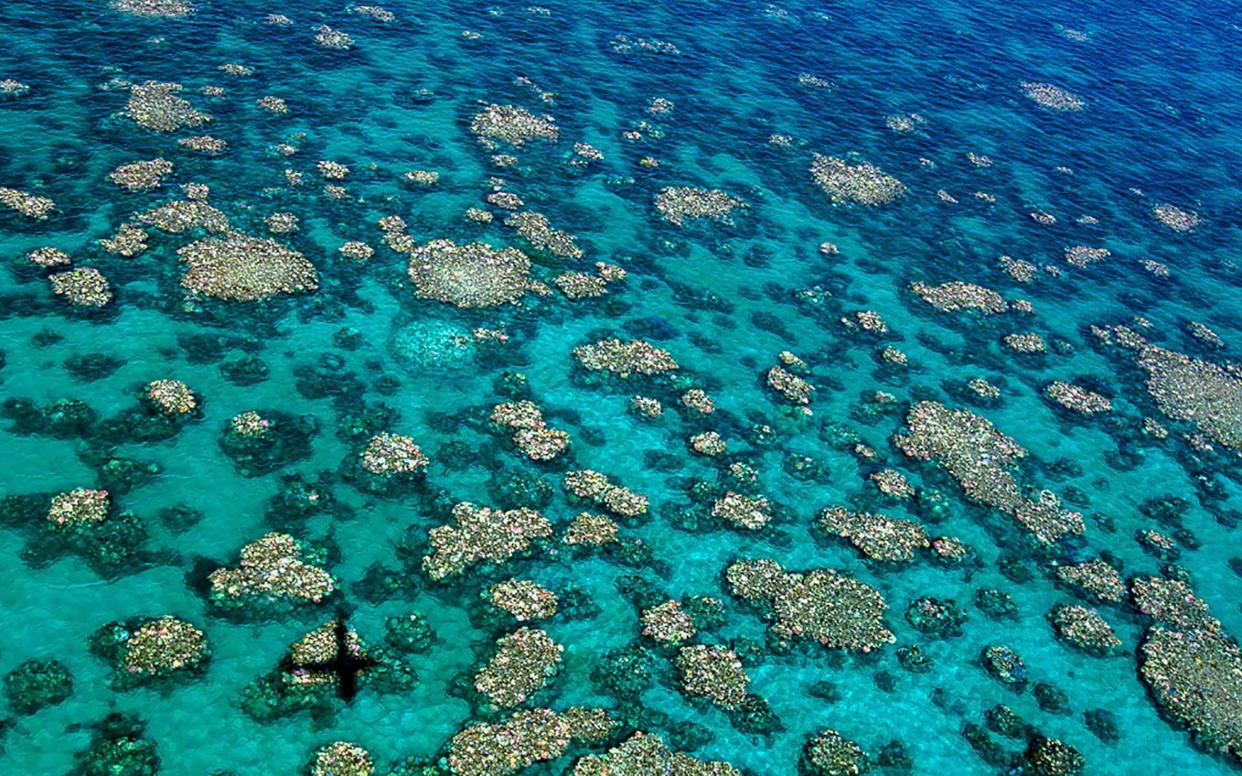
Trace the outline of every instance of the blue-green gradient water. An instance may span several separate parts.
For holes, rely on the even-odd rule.
[[[639,611],[617,589],[622,576],[639,574],[664,597],[717,596],[727,621],[697,643],[751,639],[750,691],[766,700],[781,729],[766,734],[739,732],[723,711],[684,696],[668,650],[657,649],[644,727],[702,759],[726,760],[750,774],[794,774],[809,737],[831,727],[873,754],[898,739],[917,773],[997,774],[961,734],[1003,702],[1044,735],[1072,744],[1092,774],[1228,774],[1238,759],[1206,752],[1154,702],[1137,669],[1146,620],[1127,603],[1098,607],[1124,644],[1112,656],[1094,657],[1058,641],[1045,614],[1077,596],[1054,582],[1053,567],[1107,554],[1125,577],[1184,574],[1228,634],[1242,634],[1239,458],[1223,444],[1201,453],[1187,442],[1196,425],[1161,413],[1127,351],[1099,347],[1089,327],[1146,321],[1151,343],[1223,366],[1242,353],[1240,16],[1234,4],[1061,2],[602,2],[384,2],[396,18],[387,24],[333,2],[202,1],[187,18],[140,18],[97,0],[0,3],[0,76],[29,85],[29,93],[0,100],[0,185],[53,199],[57,209],[42,221],[0,210],[0,396],[38,404],[77,398],[95,411],[96,423],[62,436],[21,428],[10,401],[0,425],[0,495],[45,494],[101,485],[100,424],[137,406],[136,391],[151,379],[181,379],[201,397],[202,413],[167,440],[123,439],[106,453],[156,465],[158,473],[112,499],[147,525],[149,560],[104,577],[73,554],[38,552],[41,525],[7,525],[0,536],[0,675],[30,658],[57,658],[73,676],[72,696],[30,715],[8,710],[0,767],[5,773],[70,773],[98,721],[114,711],[138,717],[166,775],[300,773],[321,745],[344,739],[368,749],[381,775],[409,756],[433,762],[472,720],[497,720],[468,688],[508,626],[478,619],[481,589],[511,576],[586,595],[586,617],[563,611],[540,625],[565,648],[561,673],[523,707],[619,706],[591,675],[608,651],[640,640]],[[396,694],[362,690],[353,701],[260,724],[238,705],[244,686],[275,668],[301,634],[336,615],[332,605],[271,617],[220,617],[202,594],[202,571],[236,563],[240,548],[277,528],[328,546],[352,626],[370,644],[382,644],[386,618],[416,610],[436,631],[435,646],[410,658],[418,686]],[[206,234],[151,231],[149,251],[127,259],[98,247],[134,214],[182,197],[179,183],[209,184],[209,201],[248,235],[269,236],[264,218],[291,211],[301,227],[276,239],[307,256],[319,271],[319,291],[259,303],[185,302],[177,250]],[[1086,516],[1086,535],[1038,553],[1002,515],[973,503],[935,464],[906,458],[891,442],[915,400],[973,410],[1027,449],[1023,483],[1054,490]],[[775,558],[789,571],[835,568],[879,589],[897,642],[865,657],[812,646],[783,654],[765,647],[762,616],[729,593],[722,571],[737,558]],[[521,247],[541,282],[606,261],[629,273],[602,298],[571,301],[558,292],[473,311],[416,296],[402,255],[384,245],[376,221],[399,214],[416,244],[439,238]],[[435,585],[418,571],[430,528],[448,522],[444,504],[519,505],[501,479],[515,472],[543,482],[557,538],[523,558]],[[111,666],[88,650],[88,637],[105,623],[168,614],[202,627],[212,650],[207,670],[166,690],[113,688]],[[648,422],[626,411],[631,395],[661,391],[640,381],[586,380],[571,351],[605,337],[643,338],[668,351],[719,408],[709,419],[691,418],[665,388],[665,416]],[[836,504],[926,523],[929,534],[958,536],[979,558],[976,568],[877,564],[812,528],[819,509]],[[634,566],[557,547],[566,526],[584,508],[565,499],[563,471],[590,468],[651,499],[649,515],[620,529],[650,546],[653,560]],[[431,460],[421,496],[364,493],[340,474],[366,443],[342,430],[380,403],[392,410],[379,429],[413,437]],[[310,454],[254,477],[242,476],[218,444],[233,416],[250,409],[314,418]],[[751,534],[712,521],[693,533],[675,524],[697,481],[728,484],[730,464],[750,464],[779,519]],[[521,372],[549,422],[571,435],[569,459],[531,463],[486,423],[505,372]],[[808,174],[814,152],[875,164],[909,191],[886,206],[834,205]],[[517,164],[499,167],[470,131],[472,116],[493,102],[553,116],[560,138],[510,149]],[[48,245],[107,275],[116,297],[99,313],[74,311],[23,256]],[[150,132],[123,116],[131,84],[174,81],[212,123],[171,133]],[[495,179],[579,242],[582,257],[561,259],[525,243],[486,200]],[[1032,304],[1033,313],[941,314],[907,290],[915,282],[971,281]],[[654,197],[669,185],[719,189],[747,203],[729,221],[661,219]],[[992,679],[977,658],[997,642],[1015,648],[1032,678],[1066,693],[1062,714]],[[785,349],[806,360],[815,393],[808,418],[767,388],[763,376]],[[903,613],[920,595],[954,600],[968,615],[960,636],[933,640],[910,626]],[[887,466],[950,500],[939,524],[908,502],[883,500],[867,476]],[[1142,529],[1169,531],[1139,507],[1169,496],[1185,500],[1178,559],[1159,559],[1135,539]],[[1113,411],[1091,419],[1060,410],[1042,392],[1052,380],[1076,381],[1110,397]],[[293,474],[339,505],[290,524],[270,508]],[[398,345],[420,335],[434,346],[479,327],[506,331],[507,344],[414,357]],[[159,189],[128,193],[107,179],[117,165],[159,157],[175,165]],[[1052,111],[1025,96],[1023,82],[1050,83],[1082,99],[1082,110]],[[1001,588],[1016,600],[1017,619],[995,622],[971,603],[981,588]],[[118,359],[113,372],[86,382],[64,366],[87,353]],[[246,355],[267,363],[267,379],[241,386],[220,369]],[[377,563],[406,583],[398,593],[368,595],[357,586]],[[1061,269],[1022,285],[998,266],[1000,255]],[[693,455],[686,439],[711,428],[730,446],[719,460]],[[349,165],[342,200],[325,195],[318,160]],[[1167,202],[1200,218],[1189,233],[1164,227],[1152,211]],[[1040,333],[1049,352],[1022,357],[1001,344],[1007,333]],[[862,334],[840,323],[863,309],[880,313],[890,334]],[[1110,711],[1121,737],[1107,743],[1086,727],[1085,712]],[[925,674],[901,668],[896,649],[916,644],[935,662]],[[1063,258],[1071,245],[1108,248],[1110,257],[1080,269]],[[178,503],[202,511],[201,521],[175,530],[157,516]],[[203,133],[227,141],[223,154],[205,157],[176,142]],[[600,743],[530,767],[529,773],[564,773]],[[789,455],[811,456],[824,470],[815,480],[790,476]],[[322,23],[353,36],[349,51],[315,44]],[[1001,387],[1001,398],[983,403],[962,387],[979,376]],[[844,428],[876,452],[872,462],[831,441]],[[365,264],[344,260],[338,246],[357,239],[376,248]],[[306,391],[306,369],[319,367],[339,396]],[[604,160],[572,165],[574,143],[594,145]],[[438,171],[434,187],[402,183],[408,170]],[[901,349],[909,365],[896,368],[876,356],[884,344]],[[875,413],[866,399],[877,390],[893,394],[892,409]],[[1169,427],[1163,442],[1142,435],[1144,416]],[[1219,348],[1191,335],[1192,320],[1219,334]],[[284,115],[256,106],[267,95],[286,100]],[[885,118],[914,115],[910,132],[893,131]],[[674,44],[678,53],[645,50],[638,39]],[[468,221],[467,208],[491,210],[491,224]],[[1016,757],[1027,744],[991,734]],[[254,68],[247,77],[219,70],[225,62]],[[1145,259],[1168,266],[1167,278],[1145,270]]]

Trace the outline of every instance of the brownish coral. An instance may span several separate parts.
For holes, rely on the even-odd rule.
[[[726,569],[725,577],[734,595],[770,607],[775,622],[771,626],[772,633],[783,639],[810,638],[827,647],[868,652],[895,641],[895,635],[885,626],[884,617],[887,605],[879,592],[865,583],[831,570],[814,570],[803,573],[787,572],[774,560],[739,561]]]
[[[483,243],[462,244],[438,238],[416,248],[410,254],[408,273],[419,297],[433,299],[462,308],[490,307],[519,302],[527,290],[531,265],[528,257],[516,248],[496,249]]]
[[[204,238],[180,249],[178,255],[188,268],[181,282],[186,289],[221,300],[246,302],[267,299],[278,295],[310,292],[318,289],[318,276],[313,264],[301,254],[271,239],[250,237],[239,232],[230,232],[223,237]]]
[[[528,549],[535,542],[552,536],[552,524],[534,509],[496,510],[467,503],[459,503],[452,509],[453,523],[431,529],[429,536],[432,552],[423,558],[422,567],[431,579],[438,580],[463,573],[471,566],[484,561],[499,564]]]
[[[893,562],[909,561],[914,558],[916,551],[930,547],[929,540],[922,526],[912,521],[891,518],[881,514],[851,512],[843,507],[829,507],[821,512],[816,524],[822,530],[830,534],[846,538],[867,557],[873,560]]]

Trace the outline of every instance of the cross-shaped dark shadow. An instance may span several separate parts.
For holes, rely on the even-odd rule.
[[[347,623],[347,614],[341,608],[334,625],[335,649],[333,658],[326,661],[307,663],[295,663],[296,667],[303,668],[309,671],[335,674],[339,697],[350,703],[358,692],[358,677],[364,671],[379,664],[360,650],[356,654],[350,647],[350,633]]]

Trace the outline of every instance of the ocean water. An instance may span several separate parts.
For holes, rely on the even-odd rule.
[[[828,728],[859,744],[881,773],[1036,773],[1023,740],[990,734],[1008,754],[988,763],[961,733],[1003,702],[1040,734],[1076,748],[1090,774],[1231,773],[1240,753],[1215,753],[1158,704],[1138,670],[1150,621],[1129,600],[1097,606],[1122,643],[1104,657],[1062,643],[1045,617],[1055,605],[1085,600],[1055,579],[1055,567],[1106,555],[1123,577],[1186,578],[1228,635],[1242,633],[1237,535],[1242,499],[1236,443],[1242,423],[1238,367],[1213,387],[1216,436],[1152,396],[1132,352],[1100,344],[1090,327],[1128,325],[1154,345],[1222,366],[1237,362],[1241,338],[1241,15],[1232,4],[874,2],[469,4],[385,2],[391,22],[336,3],[201,2],[184,18],[143,17],[85,1],[0,4],[0,75],[30,87],[0,101],[0,185],[54,200],[45,219],[0,209],[1,343],[0,496],[40,495],[113,485],[109,459],[134,459],[157,473],[111,491],[112,520],[131,512],[149,533],[132,562],[101,571],[55,542],[47,521],[6,501],[0,541],[0,674],[32,658],[60,660],[74,681],[68,698],[23,715],[9,696],[0,767],[11,773],[85,772],[93,725],[117,711],[142,721],[165,775],[302,773],[322,745],[347,740],[367,749],[382,775],[409,757],[448,769],[450,740],[470,724],[506,719],[473,689],[474,676],[515,622],[481,615],[483,590],[507,578],[532,579],[560,595],[563,611],[535,625],[564,647],[560,672],[519,708],[603,707],[619,720],[608,741],[573,746],[525,773],[563,773],[643,728],[698,759],[727,761],[748,774],[797,774],[809,738]],[[150,231],[148,250],[128,259],[98,245],[136,214],[182,198],[182,183],[208,184],[208,201],[244,234],[273,237],[315,264],[318,291],[238,303],[187,294],[177,251],[209,233]],[[909,458],[892,441],[919,400],[977,412],[1027,450],[1018,477],[1031,494],[1049,488],[1085,517],[1085,534],[1039,548],[1003,513],[975,502],[936,463]],[[310,710],[259,722],[239,702],[246,685],[275,669],[304,632],[342,613],[368,646],[383,645],[387,618],[418,611],[436,633],[431,648],[407,657],[418,684],[396,693],[369,686]],[[788,571],[835,569],[877,589],[896,641],[866,655],[804,644],[787,651],[765,638],[765,613],[732,595],[723,571],[737,559],[775,559]],[[725,616],[691,640],[744,652],[750,691],[770,707],[770,731],[739,730],[727,712],[683,691],[671,649],[641,635],[640,611],[620,590],[635,575],[663,598],[718,597]],[[384,244],[377,220],[401,216],[416,247],[438,238],[522,249],[550,294],[466,310],[417,294],[404,255]],[[241,547],[276,529],[330,549],[326,566],[341,589],[324,605],[224,613],[205,594],[204,574],[237,563]],[[556,533],[518,557],[436,582],[421,570],[431,531],[459,501],[507,509],[534,502],[503,483],[513,473],[544,484],[537,505]],[[105,623],[168,614],[203,630],[211,658],[198,672],[127,690],[88,641]],[[832,505],[914,521],[970,546],[977,563],[946,569],[921,552],[910,563],[879,563],[813,527],[819,510]],[[614,553],[571,553],[559,539],[583,506],[566,496],[564,471],[592,468],[650,500],[646,515],[621,522],[620,537],[645,542],[651,557],[625,564]],[[306,451],[247,477],[222,450],[231,418],[249,409],[318,426]],[[549,424],[570,434],[570,449],[550,462],[530,461],[487,421],[510,374],[520,372]],[[369,493],[350,476],[371,432],[409,435],[430,459],[424,478],[405,492]],[[814,153],[874,164],[905,186],[889,204],[833,203],[809,175]],[[610,337],[647,340],[677,359],[677,376],[599,376],[576,363],[574,348]],[[48,245],[108,277],[114,297],[100,309],[73,308],[25,257]],[[132,85],[179,82],[184,98],[213,121],[167,133],[143,128],[124,114]],[[200,405],[168,438],[147,439],[133,417],[143,385],[158,378],[184,381]],[[472,118],[491,103],[553,117],[558,137],[488,150],[472,131]],[[560,257],[521,238],[487,197],[496,181],[577,241],[581,256]],[[968,281],[1031,304],[1032,313],[938,312],[908,287]],[[651,686],[629,700],[609,692],[596,673],[609,651],[638,642],[654,654]],[[992,678],[978,656],[1000,642],[1020,653],[1031,679],[1066,694],[1060,712]],[[662,219],[656,196],[679,186],[720,190],[744,203],[727,218]],[[777,517],[754,532],[703,517],[726,488],[767,497]],[[936,639],[912,627],[904,612],[921,595],[954,600],[967,616],[958,635]],[[783,350],[798,355],[815,390],[808,416],[767,387],[765,375]],[[1155,499],[1182,499],[1177,558],[1158,557],[1135,538],[1143,530],[1174,531],[1150,516]],[[627,271],[600,297],[570,301],[551,284],[561,272],[594,272],[598,261]],[[947,502],[941,513],[880,495],[868,475],[888,467]],[[1054,380],[1073,381],[1109,398],[1111,411],[1086,417],[1052,404],[1043,391]],[[107,177],[119,165],[159,157],[174,167],[154,189],[127,192]],[[335,507],[292,518],[271,504],[296,474]],[[89,404],[95,420],[62,432],[21,408],[69,399]],[[1024,94],[1025,82],[1052,84],[1080,99],[1079,110],[1049,110]],[[1011,594],[1017,616],[993,621],[972,602],[987,587]],[[243,386],[220,368],[248,355],[267,364],[267,378]],[[715,459],[692,453],[688,437],[717,430],[729,450]],[[1044,337],[1047,354],[1014,354],[1001,338],[1029,331]],[[1191,231],[1168,229],[1153,213],[1166,203],[1198,216]],[[677,400],[691,385],[708,391],[717,412],[697,417]],[[65,365],[103,353],[115,369],[87,381]],[[866,309],[880,313],[889,333],[876,336],[841,323]],[[1109,711],[1121,736],[1107,742],[1087,727],[1085,713]],[[897,650],[916,644],[935,664],[922,674],[901,667]],[[218,156],[193,152],[176,141],[205,133],[228,143]],[[626,407],[640,393],[663,401],[663,417],[643,421]],[[1068,247],[1108,248],[1109,256],[1081,268],[1065,261]],[[1034,264],[1034,280],[1022,284],[997,264],[1002,255]],[[375,567],[393,570],[399,589],[377,591],[360,584]],[[322,24],[352,36],[348,51],[315,44]],[[277,211],[298,216],[296,232],[270,235],[264,220]],[[999,386],[1000,397],[986,402],[963,387],[975,377]],[[202,513],[190,526],[159,519],[179,503]],[[789,455],[814,458],[821,475],[793,477]],[[350,167],[343,181],[325,181],[315,166],[327,159]],[[504,344],[464,343],[478,327],[506,332]],[[365,263],[338,255],[347,240],[375,248]],[[439,172],[431,187],[402,182],[408,170]],[[906,770],[880,754],[893,740],[905,747]],[[838,440],[847,431],[873,450],[869,460]],[[573,144],[589,143],[603,158],[581,165]],[[1168,427],[1166,440],[1142,433],[1145,416]],[[730,466],[754,467],[756,484],[738,484]],[[264,95],[287,101],[282,115],[256,105]],[[888,344],[909,360],[897,367],[877,355]],[[693,532],[679,516],[695,501],[701,518]],[[1193,321],[1216,333],[1219,345],[1194,336]],[[491,224],[466,219],[469,207],[492,212]],[[1188,384],[1179,400],[1192,403],[1208,389]],[[904,132],[885,121],[915,115]],[[1219,700],[1242,715],[1242,698]]]

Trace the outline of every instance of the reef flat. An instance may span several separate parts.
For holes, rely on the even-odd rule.
[[[6,773],[136,776],[343,776],[1003,774],[1231,774],[1242,768],[1242,459],[1240,84],[1237,9],[1085,3],[680,2],[261,4],[248,0],[57,0],[0,3],[0,513],[1,767]]]

